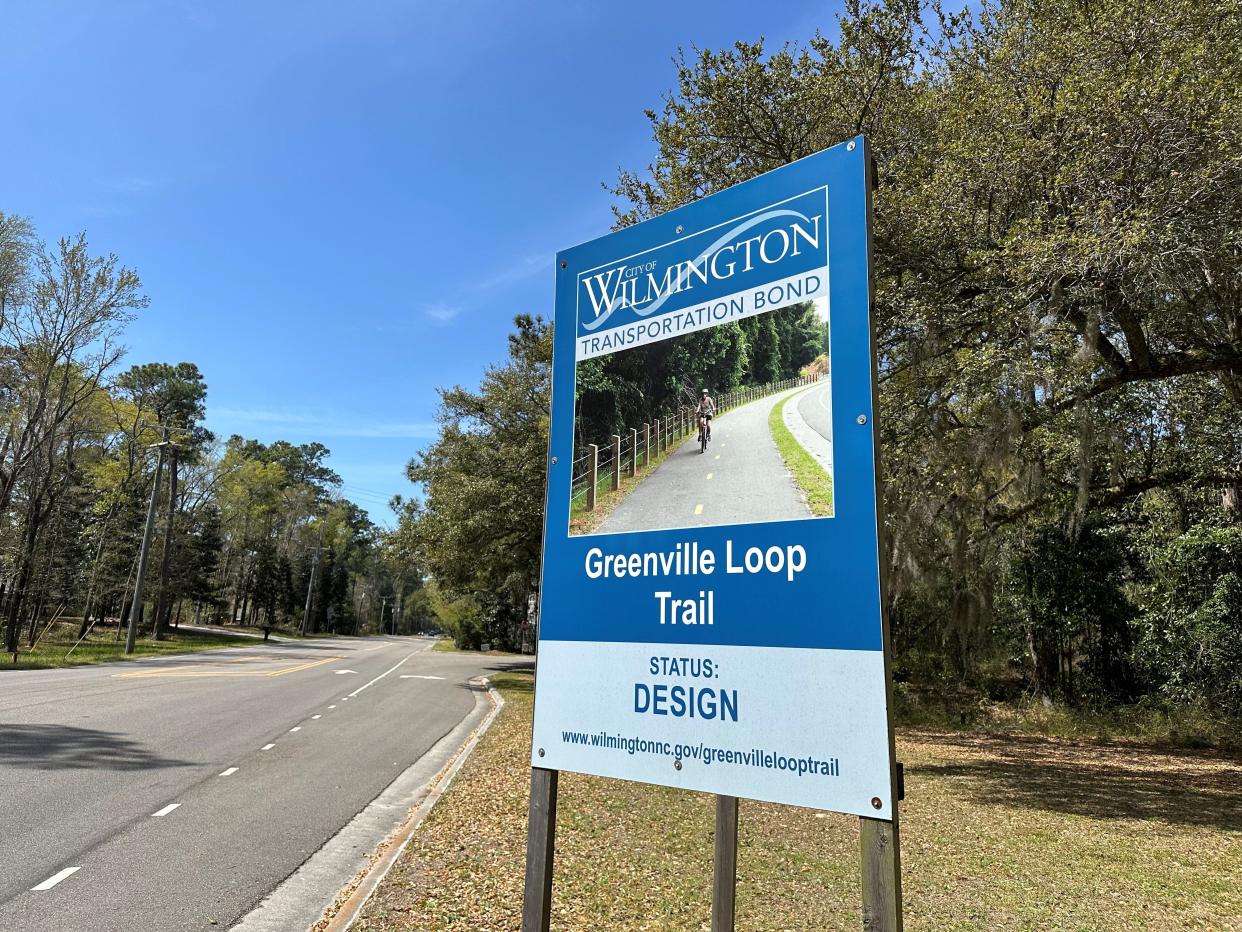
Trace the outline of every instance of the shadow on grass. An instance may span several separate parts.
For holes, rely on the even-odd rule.
[[[967,792],[977,803],[1043,810],[1100,819],[1140,819],[1242,833],[1242,766],[1230,757],[1210,753],[1178,752],[1137,745],[1073,745],[1053,743],[1037,738],[1012,737],[996,738],[936,735],[935,742],[986,754],[984,758],[909,767],[909,776],[968,780]]]
[[[534,678],[517,674],[532,672],[533,667],[511,667],[500,671],[491,677],[492,684],[505,692],[516,694],[534,694]]]
[[[188,766],[190,762],[165,757],[151,752],[129,738],[112,732],[48,724],[0,725],[0,767],[5,765],[39,770],[98,769],[129,771],[166,767]]]
[[[528,660],[497,661],[484,667],[486,671],[492,673],[503,673],[534,672],[534,665],[533,658]]]

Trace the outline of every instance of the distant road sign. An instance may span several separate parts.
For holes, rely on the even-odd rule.
[[[560,253],[557,258],[551,456],[538,637],[538,668],[532,765],[892,819],[895,786],[878,535],[873,331],[870,310],[870,177],[867,144],[860,137],[656,218]],[[639,443],[650,460],[651,441],[636,429],[627,432],[631,461],[625,521],[570,534],[576,462],[582,459],[579,379],[620,353],[643,364],[614,367],[634,379],[679,380],[712,347],[713,327],[754,328],[748,321],[768,315],[793,314],[804,326],[823,322],[820,345],[831,346],[830,373],[733,390],[729,410],[717,412],[709,445],[667,436],[687,419],[679,412],[656,457],[638,470]],[[831,508],[813,510],[783,464],[771,433],[787,395],[790,404],[809,378],[824,389],[799,409],[817,425],[802,430],[831,494]]]

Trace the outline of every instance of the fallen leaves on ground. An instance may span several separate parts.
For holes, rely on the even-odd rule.
[[[1080,744],[1054,739],[907,731],[899,734],[898,755],[906,764],[907,796],[901,826],[906,928],[912,932],[1120,932],[1124,930],[1242,931],[1242,767],[1237,759],[1205,751],[1162,750],[1131,744]],[[556,930],[709,930],[713,811],[712,796],[566,773],[560,777],[552,928]],[[531,679],[522,673],[496,678],[508,701],[501,716],[366,907],[354,929],[514,932],[520,928],[529,774]],[[827,930],[859,928],[858,832],[855,818],[783,806],[742,801],[737,927],[742,930]]]

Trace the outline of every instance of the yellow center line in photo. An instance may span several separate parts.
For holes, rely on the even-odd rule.
[[[695,507],[694,512],[695,515],[700,515],[703,510],[703,505],[698,503]]]
[[[385,645],[377,645],[370,647],[364,648],[359,652],[368,652],[380,649]]]

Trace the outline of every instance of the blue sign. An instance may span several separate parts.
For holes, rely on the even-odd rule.
[[[879,561],[871,292],[869,155],[860,137],[663,215],[557,254],[555,348],[549,476],[541,596],[533,765],[891,819],[893,767]],[[608,384],[637,417],[636,423],[591,423],[589,391]],[[757,360],[779,333],[797,333],[798,343],[775,354],[787,367],[777,378],[759,379]],[[696,383],[725,370],[729,384]],[[663,389],[663,408],[641,408]]]

